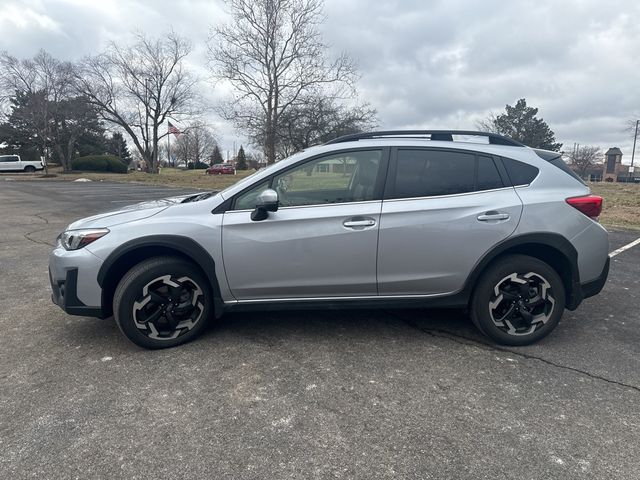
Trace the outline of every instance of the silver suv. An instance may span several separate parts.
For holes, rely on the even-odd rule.
[[[557,326],[565,308],[575,310],[584,298],[597,294],[603,287],[609,270],[608,233],[597,221],[603,202],[563,162],[559,153],[532,149],[506,137],[488,133],[460,131],[394,131],[350,135],[307,150],[265,168],[218,193],[206,193],[149,202],[79,220],[62,232],[49,260],[53,301],[71,315],[113,317],[122,331],[132,342],[147,348],[170,347],[196,338],[211,320],[228,311],[274,308],[421,307],[468,307],[476,327],[498,344],[525,345],[543,338]]]

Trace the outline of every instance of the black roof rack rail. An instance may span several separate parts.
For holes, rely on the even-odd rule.
[[[448,141],[453,141],[453,135],[457,135],[480,136],[488,138],[489,144],[498,145],[525,147],[525,145],[508,137],[493,133],[477,131],[455,130],[392,130],[388,131],[377,131],[358,133],[339,137],[325,143],[325,145],[361,140],[385,137],[394,137],[429,136],[431,140]]]

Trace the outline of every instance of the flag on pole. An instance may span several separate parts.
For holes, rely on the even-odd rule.
[[[182,132],[174,125],[170,122],[168,122],[168,133],[170,134],[174,134],[177,139]]]

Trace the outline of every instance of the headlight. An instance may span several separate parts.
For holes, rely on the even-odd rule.
[[[68,230],[60,234],[58,238],[62,246],[67,250],[76,250],[82,248],[109,233],[108,228],[98,228],[96,229],[88,229]]]

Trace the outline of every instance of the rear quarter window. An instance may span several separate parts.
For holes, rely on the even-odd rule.
[[[534,149],[535,153],[541,158],[542,158],[572,177],[584,185],[585,185],[584,181],[563,161],[561,153],[539,149]]]
[[[507,158],[503,158],[503,164],[511,181],[513,186],[528,185],[536,178],[539,172],[539,169],[535,167],[522,162]]]

